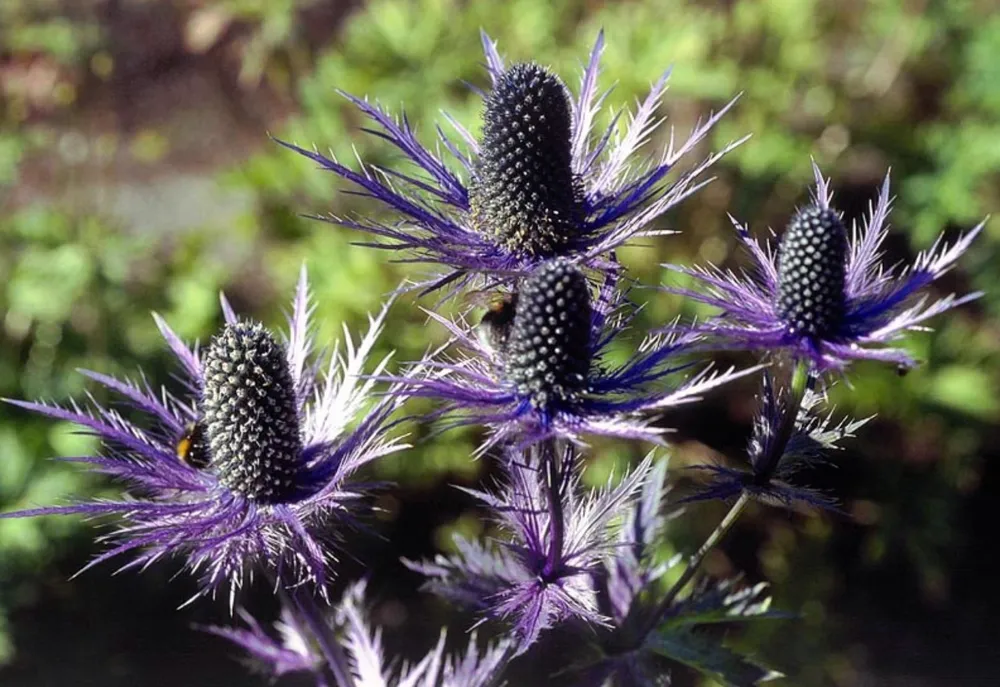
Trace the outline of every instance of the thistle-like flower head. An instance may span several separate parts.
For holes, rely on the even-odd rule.
[[[666,289],[718,308],[722,313],[693,328],[717,348],[787,354],[796,359],[805,360],[818,372],[843,370],[850,362],[860,359],[883,361],[907,368],[917,364],[905,351],[892,345],[910,330],[920,330],[927,319],[979,297],[979,292],[963,296],[950,295],[935,301],[920,292],[952,267],[983,228],[983,222],[949,246],[941,237],[904,269],[883,267],[881,248],[886,236],[891,205],[888,174],[864,223],[847,232],[839,213],[832,206],[828,181],[815,166],[816,188],[814,202],[796,214],[781,237],[777,250],[752,238],[747,228],[734,222],[741,241],[753,260],[747,271],[736,273],[713,267],[692,269],[669,264],[664,266],[693,278],[697,285],[692,289],[671,288]]]
[[[845,307],[844,289],[847,248],[846,232],[837,213],[831,209],[813,205],[800,210],[791,221],[781,239],[779,255],[778,291],[777,312],[788,325],[790,331],[807,337],[818,338],[835,335],[843,322]]]
[[[463,321],[453,322],[433,314],[433,318],[447,326],[460,350],[459,360],[427,365],[428,374],[398,379],[400,394],[442,400],[438,413],[457,425],[484,424],[492,433],[480,450],[509,440],[526,444],[556,437],[579,441],[583,435],[592,434],[660,441],[665,429],[650,426],[650,417],[661,410],[698,399],[701,393],[752,370],[714,374],[707,369],[686,378],[679,372],[690,365],[684,358],[696,343],[696,337],[647,338],[623,364],[611,366],[603,358],[617,337],[625,331],[632,314],[612,278],[607,278],[596,295],[579,269],[565,258],[545,262],[520,281],[515,297],[506,299],[500,311],[491,311],[478,326],[478,336]]]
[[[213,340],[204,359],[204,383],[202,393],[202,411],[210,461],[222,485],[250,501],[265,504],[287,503],[296,499],[302,460],[302,443],[298,399],[285,352],[276,339],[260,323],[238,321],[227,325]]]
[[[519,394],[529,399],[534,408],[544,409],[556,404],[567,404],[578,400],[588,384],[591,361],[591,316],[589,284],[583,274],[571,264],[557,260],[542,265],[523,282],[518,293],[518,303],[506,345],[504,374],[516,387]]]
[[[486,288],[510,282],[545,260],[564,256],[594,269],[618,269],[612,251],[633,238],[671,233],[651,223],[707,183],[702,174],[738,141],[667,181],[681,159],[693,151],[732,103],[696,126],[685,142],[675,146],[672,134],[666,150],[648,162],[634,159],[661,121],[655,116],[670,73],[664,73],[621,131],[616,118],[606,131],[594,133],[594,121],[608,93],[598,92],[599,63],[604,44],[602,33],[593,48],[575,99],[556,75],[536,64],[505,65],[492,40],[483,36],[491,88],[484,95],[483,130],[479,139],[450,118],[466,150],[440,132],[440,142],[453,160],[448,164],[419,141],[404,116],[399,122],[378,105],[347,95],[381,130],[374,133],[395,146],[419,171],[418,175],[363,165],[360,172],[320,153],[285,144],[358,187],[401,218],[383,222],[367,218],[328,217],[329,221],[369,233],[376,239],[374,246],[407,252],[406,261],[443,266],[417,285],[432,289],[444,286]]]
[[[405,446],[387,435],[391,415],[400,402],[396,395],[369,404],[373,381],[359,382],[358,377],[381,329],[385,311],[371,321],[369,332],[357,348],[348,336],[346,356],[332,355],[327,373],[320,373],[321,360],[313,363],[309,289],[303,269],[290,319],[290,334],[283,344],[259,323],[238,319],[223,297],[226,324],[203,353],[185,345],[159,317],[156,322],[182,367],[184,388],[181,395],[91,372],[84,373],[124,399],[129,416],[92,402],[90,409],[75,404],[67,409],[45,404],[9,401],[15,405],[79,425],[103,440],[102,454],[71,459],[125,482],[130,494],[122,499],[37,508],[8,514],[3,517],[64,514],[114,517],[113,547],[89,565],[132,551],[136,556],[122,567],[144,567],[173,554],[181,557],[191,571],[201,575],[201,594],[229,585],[231,598],[247,574],[266,573],[285,587],[307,583],[323,588],[331,572],[337,529],[351,524],[364,485],[347,481],[364,463]],[[385,359],[374,370],[384,370]]]

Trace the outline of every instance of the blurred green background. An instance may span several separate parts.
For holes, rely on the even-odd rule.
[[[342,322],[356,331],[406,273],[384,253],[350,245],[356,234],[300,217],[301,213],[374,212],[372,205],[339,192],[345,185],[269,141],[267,134],[387,165],[399,158],[385,144],[358,131],[364,123],[335,88],[376,99],[396,113],[404,110],[428,143],[445,110],[476,129],[480,102],[464,83],[486,84],[478,29],[490,32],[507,58],[549,64],[575,90],[581,65],[601,27],[608,37],[600,86],[615,86],[608,103],[631,106],[668,65],[674,69],[662,113],[680,134],[741,91],[743,97],[710,138],[712,149],[751,132],[753,137],[716,167],[717,180],[660,223],[683,234],[624,251],[623,258],[644,284],[662,280],[661,261],[738,263],[727,211],[759,231],[778,226],[808,194],[811,156],[834,178],[835,202],[851,217],[860,217],[889,166],[897,194],[889,259],[909,258],[943,231],[953,236],[1000,209],[1000,21],[995,0],[803,0],[487,1],[429,0],[3,0],[0,9],[0,396],[65,401],[86,391],[78,367],[168,381],[171,368],[148,312],[159,311],[184,338],[208,337],[220,321],[216,295],[223,288],[240,311],[278,326],[302,260],[310,266],[322,336],[337,337]],[[804,685],[922,685],[995,684],[1000,603],[987,558],[995,539],[993,502],[1000,497],[1000,273],[997,261],[1000,225],[995,219],[959,268],[938,283],[939,294],[982,288],[987,297],[937,321],[934,334],[913,336],[908,345],[927,364],[901,379],[893,370],[861,364],[834,393],[838,414],[879,415],[841,455],[839,470],[815,478],[843,500],[846,515],[820,517],[757,509],[708,563],[713,574],[741,571],[773,581],[778,606],[804,612],[801,620],[758,628],[741,640]],[[111,565],[68,583],[66,578],[92,550],[93,528],[75,520],[0,521],[0,659],[2,684],[44,684],[45,662],[101,666],[74,684],[169,684],[164,657],[195,655],[206,647],[172,611],[184,595],[167,593],[167,575],[109,577]],[[467,459],[475,435],[450,433],[380,463],[379,474],[402,485],[386,504],[389,542],[403,538],[417,556],[446,545],[449,531],[482,526],[462,505],[435,511],[448,482],[477,480],[485,467]],[[91,441],[63,426],[0,406],[0,511],[110,488],[43,458],[84,452]],[[672,465],[678,468],[723,453],[737,459],[751,420],[753,387],[738,385],[670,421],[681,427]],[[441,335],[406,298],[394,308],[382,346],[410,361]],[[673,546],[694,547],[721,516],[712,506],[700,506],[678,521]],[[697,312],[678,300],[648,292],[647,324]],[[640,446],[596,445],[594,476],[638,454]],[[160,648],[128,651],[115,638],[158,625]],[[109,618],[132,598],[152,598],[141,622]],[[81,634],[112,638],[80,650]],[[415,596],[387,587],[384,598]],[[205,671],[201,684],[226,684]],[[382,551],[384,566],[400,551]]]

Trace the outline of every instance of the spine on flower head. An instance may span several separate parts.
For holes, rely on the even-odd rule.
[[[519,393],[529,397],[536,408],[544,408],[555,402],[570,402],[585,390],[591,361],[590,323],[591,317],[590,292],[586,278],[577,267],[565,260],[554,260],[541,265],[520,284],[517,306],[506,347],[505,377],[516,385]]]
[[[572,116],[567,90],[558,78],[535,64],[517,64],[501,74],[486,100],[480,158],[471,194],[473,221],[478,230],[495,235],[512,251],[538,257],[551,257],[559,254],[579,230],[583,218],[580,185],[572,170]]]
[[[212,341],[204,360],[205,379],[202,399],[205,425],[211,456],[211,465],[225,486],[250,500],[268,504],[286,502],[294,498],[296,472],[300,469],[302,447],[295,387],[283,349],[270,333],[257,323],[241,322],[227,325]]]
[[[842,322],[845,309],[845,268],[848,249],[846,231],[837,213],[829,208],[810,206],[800,211],[793,217],[781,239],[779,257],[779,278],[778,313],[794,333],[808,337],[828,338],[837,332]]]

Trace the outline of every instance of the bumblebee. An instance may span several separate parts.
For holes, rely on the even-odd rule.
[[[481,343],[495,353],[502,353],[506,348],[515,315],[518,297],[517,292],[513,293],[498,293],[493,295],[488,302],[487,309],[476,328],[477,335]]]
[[[197,469],[205,469],[209,464],[210,458],[207,439],[202,422],[191,422],[186,425],[184,432],[177,441],[175,445],[175,454],[182,463]]]

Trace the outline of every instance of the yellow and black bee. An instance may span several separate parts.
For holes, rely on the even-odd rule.
[[[509,337],[515,314],[518,297],[517,293],[501,293],[491,295],[487,302],[487,310],[476,327],[476,331],[481,343],[487,347],[495,353],[501,353],[505,350]]]
[[[202,422],[190,422],[185,428],[184,432],[177,441],[175,445],[175,453],[178,459],[183,463],[197,469],[202,469],[208,466],[210,459],[207,439]]]

